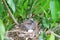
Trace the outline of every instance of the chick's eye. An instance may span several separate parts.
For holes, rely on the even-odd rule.
[[[33,24],[35,22],[31,20],[30,20]]]

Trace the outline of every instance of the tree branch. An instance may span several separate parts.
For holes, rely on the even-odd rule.
[[[2,1],[6,7],[8,11],[9,14],[15,23],[15,24],[19,25],[19,24],[15,18],[14,17],[12,13],[7,4],[5,0],[2,0]]]

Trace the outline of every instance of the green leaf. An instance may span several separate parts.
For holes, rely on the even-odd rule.
[[[51,1],[53,0],[50,1],[50,5],[51,15],[52,21],[55,23],[57,21],[58,17],[58,5],[57,7],[58,3],[57,1],[59,0],[55,0]]]
[[[28,0],[26,0],[24,3],[23,7],[25,8],[23,9],[27,9],[28,5]]]
[[[55,38],[54,34],[51,34],[50,37],[47,38],[47,40],[55,40]]]
[[[1,15],[1,14],[3,10],[2,11],[3,8],[2,1],[0,1],[0,17]]]
[[[2,20],[0,18],[0,36],[1,38],[0,39],[3,40],[4,40],[5,30]]]
[[[44,1],[40,0],[43,1],[41,3],[41,7],[45,10],[47,10],[49,7],[50,0],[42,0]]]
[[[15,5],[13,1],[14,0],[7,0],[7,2],[9,5],[13,12],[15,12],[16,8],[15,10]]]
[[[5,28],[6,31],[11,29],[13,25],[14,24],[9,23],[11,24],[8,24]]]
[[[36,2],[36,4],[34,6],[35,9],[39,4],[40,6],[40,1]]]
[[[46,35],[42,30],[39,36],[39,39],[37,40],[46,40]]]
[[[34,0],[27,0],[30,2],[28,4],[32,5],[30,4],[32,4]]]
[[[33,12],[37,15],[42,12],[41,8],[39,8],[41,7],[38,8]]]
[[[50,5],[51,15],[52,23],[51,24],[51,28],[53,28],[55,26],[56,22],[57,20],[58,22],[58,15],[59,17],[58,12],[60,10],[59,6],[60,8],[59,3],[59,1],[57,0],[52,0],[50,1]]]
[[[34,8],[34,14],[36,14],[36,15],[43,12],[45,10],[49,9],[49,6],[50,0],[38,0],[35,4],[33,8]],[[47,7],[47,5],[48,5],[48,6]],[[33,10],[33,9],[32,8],[32,10]]]
[[[49,28],[49,24],[47,18],[45,17],[44,16],[42,21],[44,28]]]
[[[34,6],[37,1],[38,0],[35,0],[32,5],[30,12],[31,14],[33,12]]]
[[[26,18],[26,13],[23,7],[22,7],[20,11],[20,15],[23,19]]]

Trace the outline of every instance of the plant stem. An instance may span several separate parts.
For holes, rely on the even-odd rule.
[[[2,1],[6,7],[8,11],[9,14],[15,23],[15,24],[19,25],[19,24],[13,15],[7,4],[5,0],[2,0]]]

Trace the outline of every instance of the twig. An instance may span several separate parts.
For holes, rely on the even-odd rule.
[[[60,39],[60,35],[57,34],[50,30],[49,30],[45,33],[51,33],[55,36]]]
[[[52,31],[49,31],[53,34],[58,38],[60,38],[60,35],[58,35]]]
[[[15,23],[15,24],[19,25],[19,24],[13,15],[7,4],[5,0],[2,0],[2,1],[6,7],[8,11],[9,14]]]
[[[55,32],[58,30],[60,30],[60,24],[59,26],[58,22],[52,30]]]

